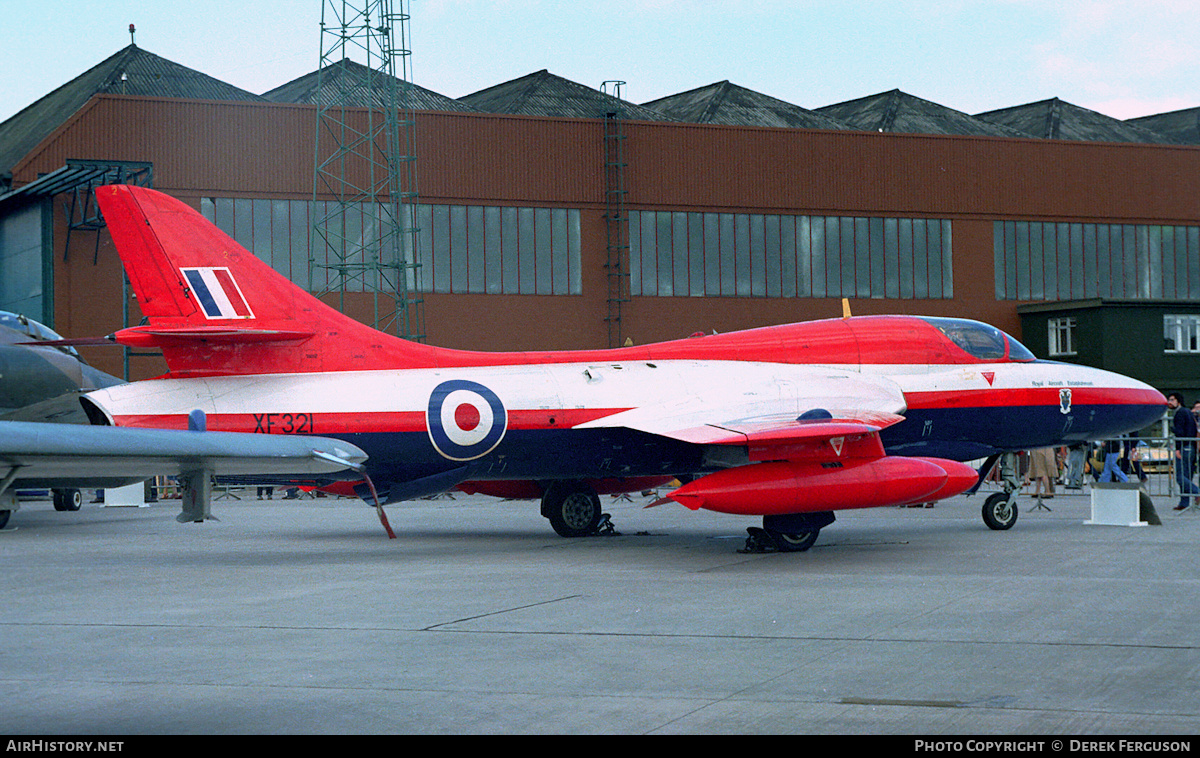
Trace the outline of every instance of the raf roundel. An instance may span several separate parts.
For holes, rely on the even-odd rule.
[[[431,394],[427,410],[426,421],[430,438],[436,450],[445,458],[458,461],[472,460],[487,454],[497,446],[504,436],[507,425],[507,414],[502,402],[493,391],[481,384],[466,380],[448,380],[435,387]]]

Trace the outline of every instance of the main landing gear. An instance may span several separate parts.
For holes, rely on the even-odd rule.
[[[81,491],[72,487],[68,489],[52,489],[54,510],[59,511],[79,511],[83,501]],[[0,481],[0,530],[4,529],[7,525],[11,516],[19,507],[15,491],[5,488],[4,482]]]
[[[82,503],[82,494],[80,490],[76,488],[52,489],[53,506],[56,511],[76,511],[80,510]]]
[[[835,516],[833,512],[810,513],[763,516],[763,528],[751,527],[747,528],[748,535],[745,547],[738,552],[747,553],[788,552],[805,552],[814,545],[821,529],[834,522]]]
[[[559,481],[551,483],[545,490],[541,502],[541,512],[549,521],[555,532],[561,536],[571,538],[614,533],[614,529],[608,514],[602,513],[599,496],[591,486],[582,482]]]
[[[602,513],[600,499],[593,487],[584,482],[555,481],[545,487],[541,501],[541,514],[549,520],[555,532],[563,537],[572,538],[616,533],[608,514]],[[835,521],[834,512],[807,513],[763,516],[763,528],[753,527],[747,529],[748,537],[742,553],[788,552],[802,552],[811,548],[818,538],[821,529]]]

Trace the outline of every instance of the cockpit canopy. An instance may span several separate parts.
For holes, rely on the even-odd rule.
[[[21,315],[5,311],[0,311],[0,344],[16,344],[28,341],[41,341],[62,340],[61,336],[45,325]],[[55,346],[58,350],[80,360],[78,352],[71,346]]]
[[[1021,343],[1006,333],[994,327],[983,323],[965,319],[922,317],[925,321],[938,329],[957,346],[973,357],[983,361],[1005,361],[1026,362],[1036,360],[1035,356]]]

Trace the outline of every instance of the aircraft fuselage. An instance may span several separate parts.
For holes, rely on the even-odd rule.
[[[309,434],[340,437],[366,450],[373,476],[386,481],[409,481],[456,470],[464,480],[620,478],[701,473],[744,461],[733,445],[719,446],[727,460],[705,445],[703,410],[717,404],[737,407],[749,418],[765,407],[794,418],[819,407],[836,415],[883,407],[906,417],[880,433],[887,453],[968,461],[996,453],[1103,438],[1150,423],[1162,414],[1154,391],[1138,381],[1092,368],[1044,361],[940,365],[809,366],[739,361],[640,360],[600,362],[264,375],[154,380],[106,389],[88,395],[116,425],[180,428],[193,408],[206,411],[210,429],[271,434]],[[664,436],[654,417],[607,425],[604,419],[662,406],[698,409],[695,442],[686,433]]]

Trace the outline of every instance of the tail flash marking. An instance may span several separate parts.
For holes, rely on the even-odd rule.
[[[254,315],[228,267],[180,268],[208,319],[253,319]]]

